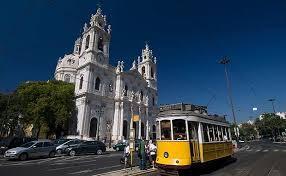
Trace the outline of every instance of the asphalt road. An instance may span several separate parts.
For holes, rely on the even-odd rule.
[[[241,150],[234,155],[235,159],[218,161],[201,166],[192,168],[184,175],[224,176],[286,176],[286,169],[285,165],[286,161],[286,144],[274,144],[270,142],[253,142],[251,143],[246,143],[242,150]],[[25,161],[7,161],[1,157],[0,162],[0,176],[19,176],[23,175],[36,176],[80,176],[92,176],[101,173],[122,169],[123,167],[119,162],[122,152],[111,152],[104,155],[87,155],[71,157],[65,156],[53,158],[37,159]],[[157,173],[152,175],[158,175]]]
[[[120,169],[124,167],[120,163],[120,159],[122,155],[122,152],[110,152],[103,155],[86,155],[70,157],[71,156],[64,156],[52,158],[35,159],[31,160],[23,161],[8,161],[3,158],[0,159],[0,176],[19,176],[23,175],[36,176],[78,176],[76,175],[85,176],[89,176],[110,171]]]

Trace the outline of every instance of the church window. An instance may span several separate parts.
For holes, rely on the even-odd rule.
[[[146,74],[145,73],[145,66],[143,66],[142,69],[142,75]]]
[[[103,38],[101,36],[98,40],[98,50],[103,51]]]
[[[71,59],[68,59],[67,61],[70,66],[71,64]]]
[[[128,88],[128,86],[126,84],[124,88],[125,92],[124,90],[124,96],[127,96]]]
[[[151,77],[154,78],[154,71],[152,67],[151,68]]]
[[[153,96],[152,101],[153,106],[155,106],[155,98]]]
[[[86,38],[85,49],[88,49],[89,48],[90,36],[89,34]]]
[[[64,78],[64,81],[69,83],[70,81],[70,74],[66,74]]]
[[[99,90],[100,86],[100,81],[99,77],[97,77],[95,83],[95,90]]]
[[[143,91],[141,91],[140,94],[140,101],[143,101]]]
[[[79,89],[82,89],[83,81],[83,75],[80,79],[80,82]]]

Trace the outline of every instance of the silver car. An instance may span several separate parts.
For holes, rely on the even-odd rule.
[[[48,140],[38,140],[40,141],[35,141],[29,142],[20,146],[20,147],[13,148],[6,151],[4,157],[8,159],[14,159],[25,160],[29,158],[44,157],[54,157],[56,153],[56,147]]]

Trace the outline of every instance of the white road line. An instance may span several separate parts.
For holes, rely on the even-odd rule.
[[[275,149],[272,151],[277,152],[279,151],[279,149]]]
[[[270,150],[266,149],[261,152],[268,152]]]
[[[79,172],[69,173],[69,174],[73,175],[85,173],[92,172],[94,170],[86,169],[88,170],[77,171]]]
[[[259,149],[257,150],[256,151],[256,152],[260,152],[262,150]]]

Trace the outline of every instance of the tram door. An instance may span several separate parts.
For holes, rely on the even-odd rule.
[[[192,161],[194,161],[195,162],[200,160],[200,156],[199,153],[200,153],[199,149],[198,132],[198,122],[196,122],[188,121],[188,128],[190,144],[191,153]]]

